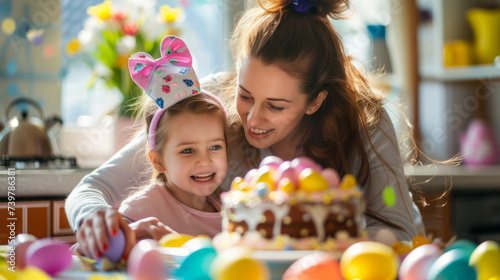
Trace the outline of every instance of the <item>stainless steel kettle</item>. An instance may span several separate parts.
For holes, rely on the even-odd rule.
[[[5,127],[0,134],[0,155],[8,155],[12,157],[54,157],[54,151],[58,152],[57,145],[53,135],[50,130],[56,124],[62,124],[62,121],[59,117],[55,116],[45,120],[44,114],[42,108],[34,100],[27,98],[19,98],[12,101],[6,108],[4,119]],[[36,108],[41,118],[28,116],[28,110],[21,110],[21,117],[15,116],[9,120],[9,113],[14,106],[23,103],[28,104]]]

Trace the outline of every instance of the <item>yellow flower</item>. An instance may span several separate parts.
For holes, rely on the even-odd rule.
[[[103,3],[93,6],[88,7],[87,10],[87,14],[103,20],[109,19],[112,15],[111,10],[112,3],[108,0],[109,1],[104,1]]]
[[[172,8],[168,5],[162,5],[160,8],[160,18],[162,21],[170,23],[175,21],[179,15],[183,12],[183,9],[180,7],[176,8]]]
[[[80,48],[80,44],[78,40],[77,39],[73,39],[69,41],[66,46],[66,51],[68,55],[73,55],[78,52]]]

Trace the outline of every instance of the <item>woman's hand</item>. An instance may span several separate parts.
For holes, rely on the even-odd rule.
[[[157,218],[149,217],[150,218],[145,218],[133,223],[129,224],[131,230],[135,231],[135,236],[137,236],[137,240],[148,238],[151,238],[157,240],[161,239],[165,235],[171,233],[176,233],[176,232],[164,224],[160,222]]]
[[[103,252],[105,252],[109,247],[108,232],[110,236],[114,236],[118,233],[118,229],[122,230],[125,236],[126,243],[124,253],[122,258],[126,260],[131,250],[136,243],[135,233],[129,226],[128,222],[124,220],[122,215],[115,209],[111,208],[101,209],[85,220],[78,231],[77,236],[78,245],[77,250],[83,255],[96,259],[101,257]]]

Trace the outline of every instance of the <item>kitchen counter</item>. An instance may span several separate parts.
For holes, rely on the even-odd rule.
[[[409,182],[420,186],[423,191],[439,191],[443,190],[447,187],[451,187],[452,191],[461,190],[470,190],[481,189],[500,190],[500,166],[495,166],[473,167],[469,166],[447,167],[419,166],[414,167],[406,166],[404,171],[409,177]],[[16,169],[15,179],[16,183],[15,195],[19,198],[26,197],[62,197],[67,196],[83,177],[93,171],[93,168],[81,168],[77,169],[32,169],[28,170]],[[0,198],[7,198],[7,190],[8,184],[7,177],[7,169],[0,169]]]
[[[15,169],[15,194],[16,198],[30,197],[31,198],[35,197],[39,198],[48,197],[63,197],[67,196],[83,177],[93,171],[93,169],[79,169],[31,169],[27,170],[23,169]],[[6,198],[8,194],[8,169],[0,169],[0,198]]]

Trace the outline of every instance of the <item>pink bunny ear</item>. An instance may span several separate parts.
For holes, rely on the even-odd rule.
[[[129,60],[128,63],[129,70],[131,77],[134,81],[140,87],[144,90],[147,90],[150,80],[150,76],[155,64],[153,57],[146,53],[142,52],[134,54]]]
[[[192,67],[192,59],[188,47],[181,39],[174,36],[167,36],[162,40],[161,47],[162,56],[158,59],[154,61],[153,57],[146,53],[139,53],[135,54],[130,58],[128,63],[130,75],[135,82],[157,103],[160,108],[167,108],[176,103],[188,97],[201,91],[199,81]]]
[[[173,65],[184,67],[191,67],[192,63],[192,58],[188,48],[184,41],[177,37],[173,36],[167,36],[162,40],[161,45],[161,49],[160,49],[162,56],[159,60],[161,60],[163,64],[167,62]]]

